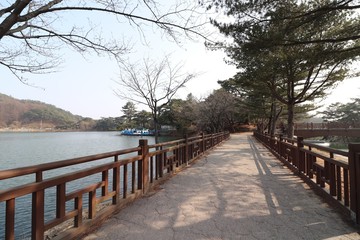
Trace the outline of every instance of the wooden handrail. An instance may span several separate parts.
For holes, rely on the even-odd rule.
[[[75,238],[85,233],[87,229],[97,225],[127,203],[141,196],[174,173],[177,168],[182,168],[213,147],[229,137],[229,132],[216,134],[204,135],[152,145],[148,145],[146,139],[140,139],[138,147],[66,160],[14,169],[0,170],[0,180],[5,180],[32,174],[35,174],[35,181],[6,189],[0,190],[0,202],[5,202],[5,231],[4,236],[6,240],[15,240],[15,220],[18,207],[14,204],[17,198],[25,196],[31,196],[32,201],[28,203],[27,209],[32,209],[31,236],[32,240],[44,239],[46,231],[70,219],[74,219],[73,228],[77,231],[66,230],[59,238]],[[56,176],[48,178],[43,177],[47,171],[96,161],[113,158],[111,162],[86,167],[80,170],[69,172]],[[46,189],[56,188],[55,218],[45,221],[45,203],[48,196]],[[100,178],[95,178],[89,183],[77,186],[68,193],[66,189],[67,183],[99,174]],[[111,205],[106,207],[98,213],[97,205],[112,199]],[[73,209],[68,210],[65,204],[70,201],[74,201]],[[88,221],[82,221],[84,212],[88,212]],[[136,156],[126,156],[119,161],[119,157],[127,154],[132,154]],[[83,202],[87,194],[88,203]]]
[[[122,161],[104,164],[94,167],[88,168],[85,170],[81,170],[74,172],[51,178],[43,180],[44,181],[31,183],[26,184],[0,191],[0,202],[23,196],[30,193],[56,186],[60,184],[72,181],[92,175],[98,173],[133,162],[137,161],[142,159],[140,155],[132,158]]]
[[[20,168],[4,170],[0,170],[0,180],[2,180],[17,177],[36,173],[40,171],[42,172],[45,171],[61,168],[79,164],[90,162],[98,160],[115,156],[122,155],[139,151],[141,149],[138,147],[132,148],[123,150],[110,152],[99,154],[82,157],[65,160],[58,161],[54,162],[41,164],[30,166]]]
[[[331,203],[342,209],[344,213],[351,217],[355,216],[356,223],[360,224],[360,144],[349,144],[349,152],[339,150],[304,142],[303,138],[298,136],[298,139],[277,138],[254,131],[254,136],[261,142],[279,159],[306,182],[317,190],[317,192]],[[339,155],[343,157],[347,157],[347,161],[335,159],[335,154]],[[320,151],[314,151],[316,149]],[[314,174],[316,178],[314,180]]]

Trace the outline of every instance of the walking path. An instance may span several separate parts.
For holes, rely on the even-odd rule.
[[[234,134],[231,139],[215,149],[207,156],[200,159],[195,164],[181,172],[162,185],[160,190],[154,194],[136,201],[103,224],[97,231],[86,236],[84,240],[101,239],[142,239],[151,240],[176,239],[180,240],[203,239],[243,239],[247,240],[260,239],[360,239],[356,229],[316,195],[296,176],[289,170],[249,134]]]

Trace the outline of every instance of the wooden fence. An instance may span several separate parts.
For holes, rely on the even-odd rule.
[[[149,146],[146,139],[140,139],[138,147],[112,152],[27,167],[0,171],[0,181],[16,178],[27,175],[34,176],[34,181],[0,191],[0,203],[5,204],[5,211],[0,213],[0,218],[5,218],[3,229],[5,229],[4,237],[8,240],[15,239],[16,229],[15,225],[17,207],[15,200],[27,195],[31,195],[31,199],[28,203],[28,208],[31,208],[31,239],[44,239],[47,233],[62,224],[70,225],[70,229],[58,234],[57,239],[73,239],[83,234],[99,224],[130,202],[143,195],[168,178],[178,169],[183,167],[229,137],[229,133],[218,133],[220,134],[203,135]],[[45,204],[48,190],[55,187],[56,198],[54,218],[46,221],[44,215],[46,208]],[[92,166],[85,167],[80,170],[48,178],[44,177],[48,171],[77,165],[94,163]],[[77,185],[75,189],[68,190],[67,186],[70,182],[82,180],[90,176],[96,176],[94,182],[87,184],[82,183]],[[98,160],[103,160],[99,164],[95,164]],[[106,163],[102,162],[107,159],[111,159]],[[68,206],[71,201],[71,210]]]
[[[318,193],[332,204],[354,220],[358,225],[360,222],[360,144],[349,144],[349,152],[334,149],[304,142],[303,137],[297,137],[296,140],[283,137],[274,137],[254,132],[254,136],[260,141],[278,158],[293,171],[296,173]]]

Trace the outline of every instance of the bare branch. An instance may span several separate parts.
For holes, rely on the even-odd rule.
[[[118,97],[145,105],[151,109],[155,127],[157,124],[157,118],[161,111],[172,99],[180,88],[184,86],[189,81],[196,76],[192,74],[181,74],[182,65],[176,65],[173,67],[168,57],[165,57],[164,60],[159,63],[155,63],[148,59],[143,59],[143,66],[132,64],[123,64],[121,70],[120,80],[116,82],[121,86],[115,92]]]
[[[126,44],[113,40],[104,41],[104,38],[100,36],[95,36],[96,31],[94,28],[85,26],[79,21],[73,23],[69,31],[59,27],[58,23],[65,14],[70,12],[95,13],[111,14],[120,22],[121,19],[126,19],[146,40],[146,35],[143,29],[146,23],[152,24],[162,30],[175,41],[179,42],[179,35],[194,36],[199,36],[210,41],[204,33],[200,30],[205,23],[196,21],[196,25],[193,20],[195,12],[195,5],[192,7],[180,4],[171,9],[162,13],[158,8],[159,5],[154,1],[142,0],[133,0],[129,1],[117,0],[100,0],[78,1],[48,0],[13,0],[14,3],[0,10],[0,39],[2,46],[14,46],[18,49],[25,45],[28,52],[25,51],[22,58],[34,59],[37,55],[47,56],[42,49],[52,49],[53,56],[56,60],[55,51],[66,44],[82,54],[86,51],[90,50],[98,54],[105,53],[114,58],[118,61],[122,61],[122,56],[128,52],[129,48]],[[13,63],[6,62],[6,58],[0,56],[0,60],[3,66],[13,66]],[[30,64],[28,69],[23,68],[19,74],[23,71],[28,72],[32,72],[36,71]],[[20,71],[16,66],[12,71]],[[49,63],[53,61],[49,58]],[[51,67],[50,63],[47,67]]]
[[[74,11],[94,11],[114,14],[123,16],[133,20],[134,19],[141,20],[147,22],[153,23],[169,33],[170,28],[173,27],[184,31],[185,32],[189,32],[199,36],[206,40],[211,41],[211,39],[209,39],[198,31],[196,31],[191,27],[182,26],[178,24],[173,23],[160,20],[160,18],[156,18],[154,19],[137,15],[130,13],[121,12],[116,10],[111,9],[107,9],[95,7],[59,7],[55,8],[45,9],[40,9],[36,11],[18,18],[18,21],[21,22],[29,21],[29,20],[42,14],[53,12]],[[2,37],[0,33],[0,39]]]

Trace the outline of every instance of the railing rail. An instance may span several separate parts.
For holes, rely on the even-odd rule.
[[[273,137],[256,132],[254,132],[254,136],[260,141],[278,158],[293,171],[298,174],[301,178],[315,189],[319,194],[327,199],[331,203],[342,209],[344,213],[351,217],[356,223],[360,224],[360,144],[349,144],[349,152],[339,150],[304,142],[303,137],[297,137],[297,139],[288,139],[281,136],[277,137]]]
[[[35,174],[39,172],[42,172],[51,170],[70,166],[94,161],[110,157],[122,155],[137,152],[142,149],[139,147],[135,147],[137,148],[132,148],[123,150],[110,152],[82,157],[48,163],[40,164],[32,166],[24,167],[15,169],[3,170],[0,171],[0,180],[12,178],[31,174]]]
[[[62,239],[66,238],[71,239],[76,238],[101,222],[129,202],[145,194],[151,189],[172,175],[174,171],[185,166],[208,150],[230,137],[228,132],[215,134],[197,136],[159,144],[149,145],[146,139],[141,139],[138,147],[106,153],[20,168],[0,171],[0,180],[6,180],[30,175],[34,175],[34,181],[0,191],[0,204],[5,203],[5,212],[0,214],[0,218],[4,217],[5,240],[15,239],[16,199],[25,196],[32,196],[28,204],[31,209],[31,239],[44,239],[47,231],[65,222],[72,220],[71,227],[56,237]],[[45,178],[44,176],[47,171],[94,162],[98,160],[109,160],[110,157],[111,162],[101,163],[91,166],[87,166],[80,170],[70,172],[57,176]],[[47,190],[55,188],[55,213],[53,219],[45,220],[45,205],[48,195]],[[79,185],[74,189],[67,189],[69,183],[87,178],[95,175],[90,181]],[[69,210],[69,203],[73,204]]]

